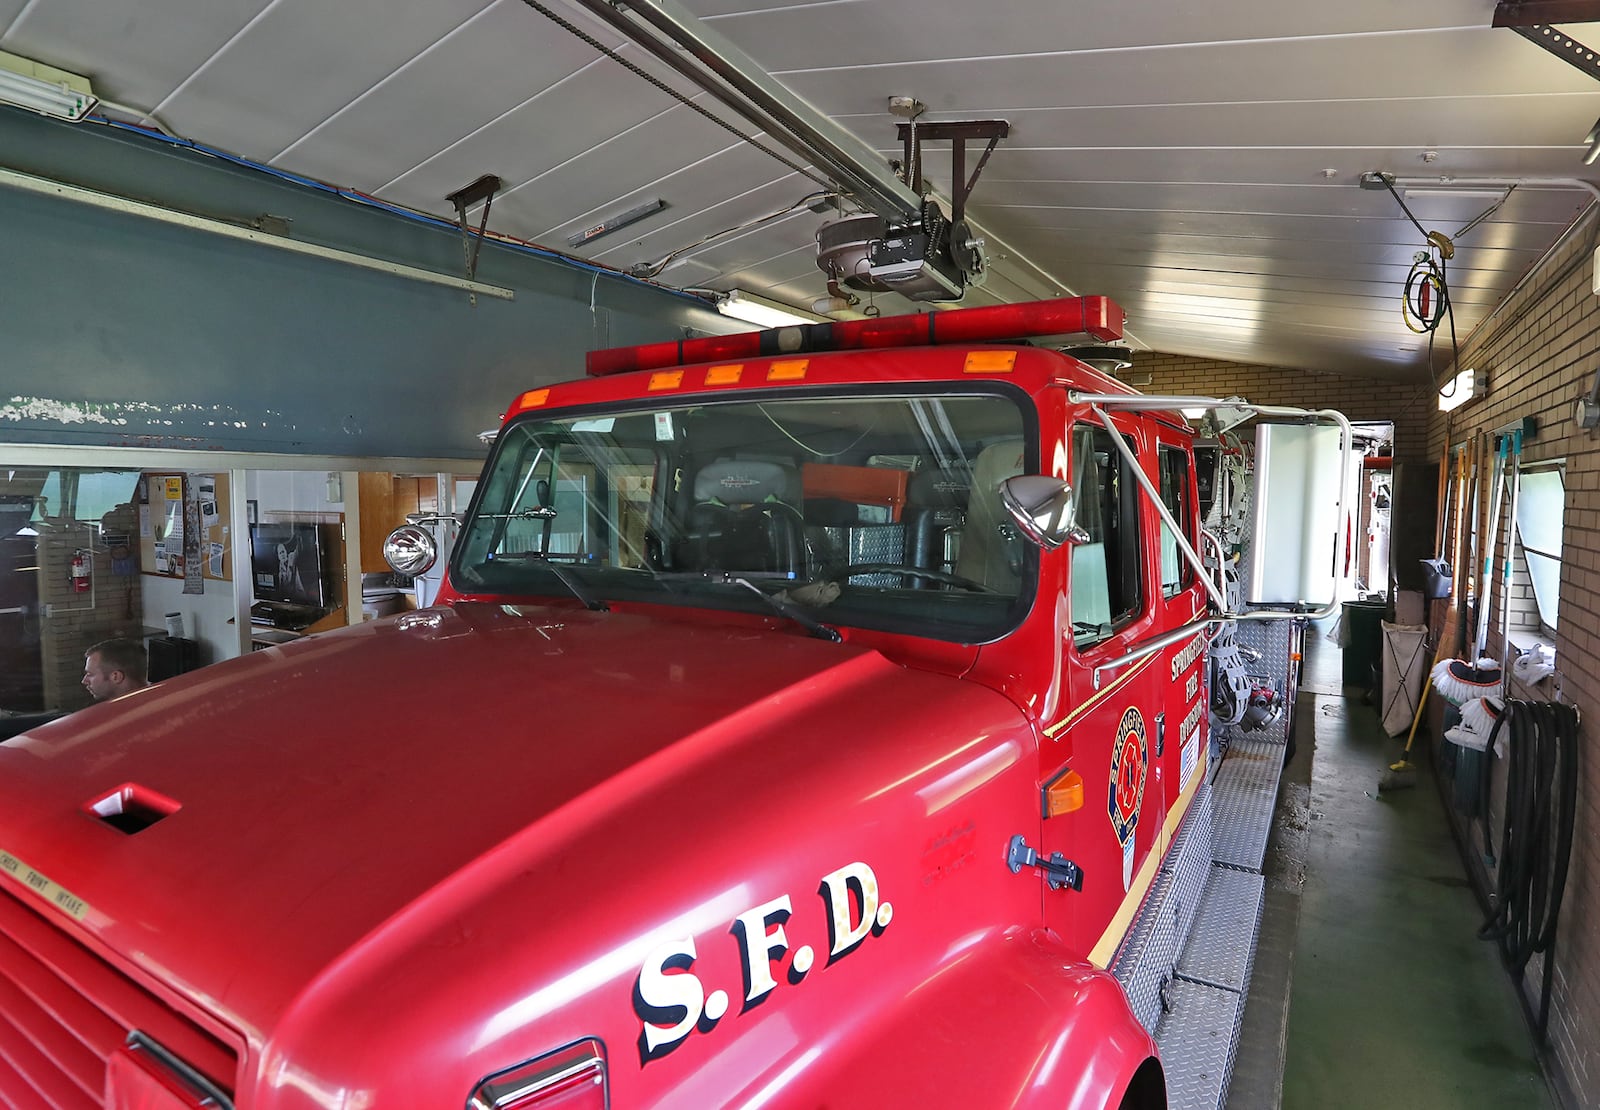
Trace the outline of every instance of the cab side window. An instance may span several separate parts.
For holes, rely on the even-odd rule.
[[[1075,644],[1080,647],[1098,642],[1142,610],[1138,484],[1105,428],[1081,424],[1072,430],[1072,482],[1075,492],[1076,521],[1089,539],[1072,547],[1071,600]]]
[[[1194,544],[1195,535],[1188,494],[1190,477],[1187,452],[1174,445],[1160,444],[1157,449],[1160,468],[1160,490],[1163,503],[1181,527],[1184,538]],[[1171,598],[1192,584],[1193,569],[1181,556],[1176,537],[1164,521],[1161,528],[1160,559],[1162,592],[1164,597]]]

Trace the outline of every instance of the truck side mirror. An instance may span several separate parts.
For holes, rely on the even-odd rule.
[[[383,554],[386,561],[396,572],[412,577],[420,576],[432,567],[438,556],[437,544],[431,530],[416,524],[408,523],[393,530],[384,541]]]
[[[1075,521],[1075,498],[1070,484],[1063,479],[1045,475],[1019,475],[1006,480],[1000,487],[1001,501],[1009,516],[1026,538],[1045,550],[1054,550],[1064,543],[1084,543],[1091,538]]]

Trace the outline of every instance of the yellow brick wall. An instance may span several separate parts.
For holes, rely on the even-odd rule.
[[[1459,367],[1476,369],[1487,377],[1487,394],[1448,415],[1433,412],[1428,425],[1429,451],[1533,416],[1539,428],[1524,446],[1524,460],[1566,460],[1566,492],[1557,652],[1562,696],[1581,707],[1579,798],[1574,846],[1557,939],[1550,1041],[1561,1077],[1578,1106],[1600,1106],[1600,838],[1600,763],[1594,737],[1600,714],[1600,429],[1584,432],[1570,419],[1574,401],[1589,390],[1600,367],[1600,298],[1592,291],[1593,257],[1600,229],[1595,210],[1524,278],[1520,287],[1476,333],[1464,339]],[[1492,637],[1491,655],[1499,656],[1498,640]],[[1530,981],[1536,980],[1538,960],[1529,970]],[[1492,596],[1498,607],[1498,574]]]

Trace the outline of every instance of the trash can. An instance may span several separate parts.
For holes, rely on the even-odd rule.
[[[1381,658],[1382,631],[1381,626],[1388,609],[1387,601],[1354,601],[1344,603],[1342,609],[1343,685],[1369,690],[1376,686],[1376,669]]]

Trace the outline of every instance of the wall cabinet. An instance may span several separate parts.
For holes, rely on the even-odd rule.
[[[362,573],[387,573],[390,569],[383,557],[383,543],[389,532],[404,523],[407,513],[433,510],[437,504],[437,480],[432,477],[405,476],[388,473],[364,472],[359,475],[359,490],[361,509],[360,562]]]

